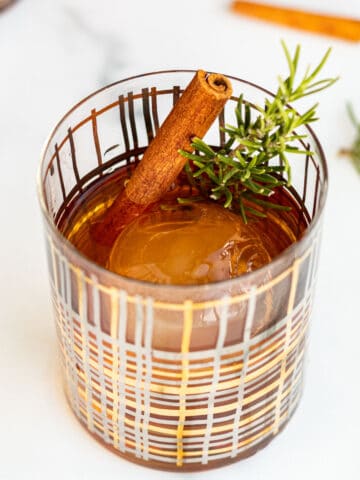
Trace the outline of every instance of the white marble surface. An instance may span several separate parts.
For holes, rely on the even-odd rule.
[[[337,156],[339,148],[350,144],[354,133],[344,111],[345,100],[352,100],[360,113],[360,45],[336,41],[244,19],[229,13],[227,0],[132,0],[128,2],[116,0],[20,0],[0,15],[0,193],[1,249],[0,290],[1,294],[0,355],[0,479],[139,479],[190,478],[212,480],[226,475],[229,479],[266,480],[359,478],[360,465],[359,446],[360,420],[359,352],[360,326],[359,303],[360,237],[360,178],[346,160]],[[328,75],[341,74],[341,81],[321,98],[320,121],[315,128],[329,157],[330,185],[316,304],[314,309],[305,392],[300,407],[286,430],[258,455],[238,464],[203,474],[171,474],[151,471],[121,460],[98,445],[80,426],[71,413],[62,394],[56,352],[55,332],[50,305],[40,216],[36,197],[35,176],[42,143],[57,119],[76,101],[101,85],[132,74],[172,67],[200,67],[244,77],[271,88],[275,85],[276,75],[286,68],[278,42],[283,37],[291,47],[301,41],[306,62],[315,62],[329,45],[333,45],[333,54],[326,68]],[[299,5],[312,5],[360,17],[359,1],[335,2],[296,0]]]

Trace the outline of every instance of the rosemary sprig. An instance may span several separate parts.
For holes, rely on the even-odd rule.
[[[290,74],[285,80],[278,78],[278,88],[274,97],[265,101],[264,107],[252,106],[240,96],[235,111],[237,126],[226,125],[222,130],[228,135],[224,147],[216,150],[199,138],[193,138],[192,142],[193,154],[183,150],[179,151],[187,160],[185,170],[190,184],[197,188],[203,196],[221,202],[224,206],[240,214],[246,224],[249,216],[266,217],[266,209],[289,209],[268,200],[278,187],[291,185],[291,168],[287,154],[308,154],[312,153],[296,146],[295,142],[303,140],[306,136],[295,133],[298,128],[316,121],[316,104],[301,115],[290,105],[303,97],[317,93],[336,82],[338,78],[317,79],[332,50],[328,49],[318,65],[312,71],[309,67],[301,80],[297,84],[296,79],[301,47],[297,46],[292,57],[284,41],[282,43]]]
[[[356,170],[360,175],[360,122],[356,116],[352,105],[348,102],[347,107],[349,117],[356,130],[356,134],[355,139],[350,149],[341,149],[339,153],[349,156]]]

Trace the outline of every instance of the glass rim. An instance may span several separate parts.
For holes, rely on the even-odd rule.
[[[123,83],[137,79],[154,75],[169,74],[196,73],[197,69],[171,69],[148,72],[135,75],[113,82],[90,93],[75,104],[65,113],[51,130],[42,147],[36,178],[37,194],[43,216],[52,234],[59,239],[72,254],[81,258],[82,262],[92,271],[99,274],[100,278],[104,275],[116,286],[120,280],[132,286],[138,286],[150,289],[163,289],[169,291],[183,289],[183,291],[201,293],[211,289],[225,287],[231,288],[240,282],[248,282],[266,273],[269,268],[276,268],[284,258],[291,256],[295,250],[301,247],[316,229],[323,214],[328,191],[328,170],[326,158],[321,143],[313,130],[308,124],[305,128],[315,143],[318,150],[318,155],[323,171],[323,181],[318,209],[306,229],[301,239],[295,241],[267,264],[257,269],[230,279],[201,284],[163,284],[150,282],[120,275],[101,266],[87,257],[70,242],[60,231],[56,226],[46,206],[42,177],[42,168],[45,162],[46,153],[51,141],[62,124],[76,109],[93,97],[106,90]],[[225,74],[227,78],[254,88],[274,97],[271,91],[250,81],[230,75]]]

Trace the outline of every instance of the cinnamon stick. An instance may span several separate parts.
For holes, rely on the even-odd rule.
[[[146,150],[143,157],[122,193],[117,197],[100,222],[95,225],[92,232],[94,239],[103,244],[111,244],[123,227],[141,213],[150,205],[159,200],[169,189],[185,165],[186,159],[177,152],[181,149],[191,152],[191,141],[194,136],[202,138],[220,113],[232,93],[231,83],[226,77],[220,74],[208,74],[200,69],[194,77],[160,128],[156,136]]]
[[[314,33],[327,35],[346,40],[355,42],[360,40],[360,20],[344,17],[325,15],[301,10],[266,4],[237,0],[232,3],[231,8],[234,12],[278,24],[307,31]]]
[[[0,0],[0,10],[10,5],[14,0]]]

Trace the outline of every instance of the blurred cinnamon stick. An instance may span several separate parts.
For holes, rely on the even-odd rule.
[[[266,21],[319,34],[331,36],[345,40],[356,42],[360,40],[360,20],[351,18],[312,13],[312,12],[272,5],[246,1],[234,0],[231,6],[232,11],[244,15],[257,18]]]
[[[14,0],[0,0],[0,10],[8,6],[12,3],[13,3]]]

